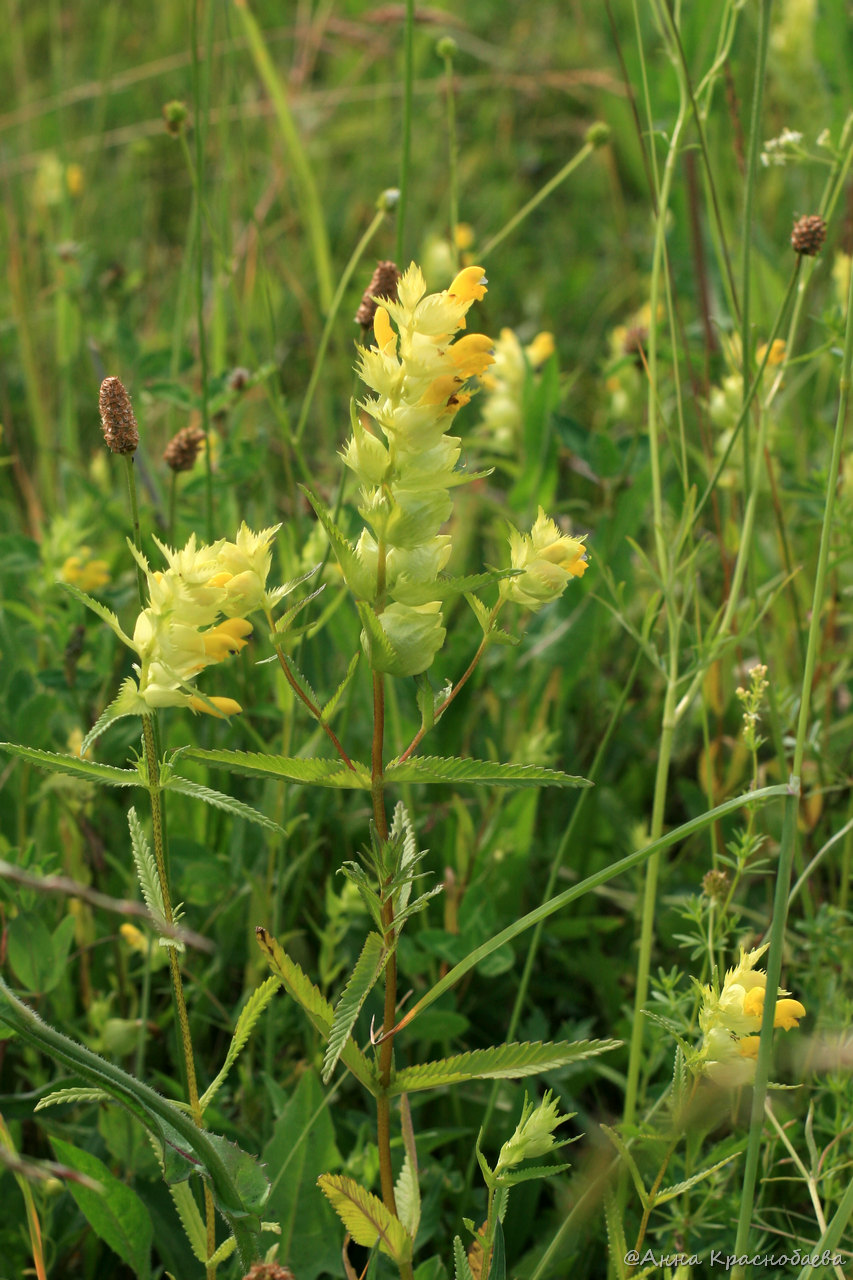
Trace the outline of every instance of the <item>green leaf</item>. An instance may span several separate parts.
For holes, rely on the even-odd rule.
[[[0,747],[10,754],[30,762],[46,770],[63,774],[103,785],[125,787],[143,785],[137,769],[122,769],[88,760],[75,756],[55,753],[10,743],[2,742]]]
[[[142,715],[150,713],[144,701],[140,696],[135,680],[128,676],[123,682],[116,697],[101,714],[94,725],[85,736],[81,745],[81,753],[85,754],[106,729],[119,719],[132,715]]]
[[[437,600],[442,601],[460,595],[468,595],[504,578],[519,576],[520,570],[508,569],[455,577],[440,577],[426,583],[412,581],[403,573],[395,580],[393,591],[394,598],[405,604],[415,606]]]
[[[388,1210],[380,1199],[360,1186],[352,1179],[339,1175],[323,1174],[318,1180],[318,1184],[331,1203],[353,1240],[364,1247],[371,1248],[378,1244],[381,1251],[399,1264],[411,1260],[412,1243],[402,1223]]]
[[[67,582],[61,581],[57,584],[102,619],[122,641],[129,648],[134,648],[132,640],[123,630],[116,615],[107,607],[97,600],[83,592],[75,586]]]
[[[514,1043],[475,1051],[402,1069],[394,1077],[388,1092],[392,1095],[404,1092],[411,1092],[483,1078],[494,1079],[522,1077],[556,1069],[611,1050],[619,1046],[620,1042],[609,1040],[548,1043]]]
[[[675,1198],[701,1181],[739,1157],[743,1153],[735,1152],[717,1163],[696,1173],[686,1180],[662,1189],[656,1195],[654,1201],[655,1207]]]
[[[357,789],[370,790],[371,782],[369,769],[356,761],[352,770],[341,761],[318,758],[304,759],[296,757],[284,757],[266,754],[224,750],[207,750],[195,747],[182,749],[181,755],[191,760],[202,762],[244,775],[342,789]]]
[[[384,772],[387,784],[410,783],[469,783],[518,788],[543,786],[586,787],[593,785],[586,779],[536,765],[503,763],[452,757],[413,757],[401,763],[391,761]]]
[[[0,1020],[12,1027],[25,1040],[90,1084],[103,1090],[133,1113],[154,1136],[159,1146],[166,1181],[181,1181],[195,1171],[208,1177],[214,1201],[236,1238],[241,1261],[247,1267],[259,1257],[259,1212],[270,1187],[256,1160],[226,1140],[197,1127],[188,1114],[127,1073],[43,1022],[34,1011],[18,999],[0,978]]]
[[[419,1184],[417,1154],[410,1107],[405,1094],[401,1098],[401,1127],[405,1153],[405,1158],[395,1185],[395,1198],[398,1214],[413,1242],[416,1238],[421,1216],[421,1202]]]
[[[257,927],[256,932],[259,944],[266,955],[268,964],[292,998],[300,1005],[324,1040],[328,1040],[334,1020],[334,1010],[319,990],[304,973],[296,962],[292,960],[274,938],[263,927]],[[376,1094],[377,1083],[374,1072],[365,1055],[353,1042],[349,1041],[344,1045],[340,1057],[344,1064],[371,1094]]]
[[[601,1128],[616,1148],[628,1168],[644,1210],[649,1208],[649,1195],[639,1168],[629,1148],[617,1130],[602,1123]]]
[[[369,933],[356,964],[336,1007],[323,1065],[322,1078],[324,1084],[328,1083],[344,1047],[349,1039],[357,1018],[365,999],[377,981],[386,964],[390,953],[385,948],[383,939],[379,934]]]
[[[350,661],[346,675],[328,701],[322,709],[322,720],[327,723],[333,715],[344,693],[348,687],[357,669],[361,656],[361,652],[356,652]]]
[[[131,838],[132,854],[142,895],[156,926],[167,924],[163,896],[156,863],[135,810],[132,806],[128,812],[128,821]],[[184,944],[174,939],[170,939],[170,944],[181,951],[185,950]]]
[[[164,784],[162,789],[198,799],[212,806],[228,811],[233,815],[277,833],[283,833],[281,826],[273,820],[254,808],[230,796],[178,775],[172,774]]]
[[[99,1158],[57,1138],[51,1138],[56,1158],[68,1167],[97,1181],[101,1187],[100,1193],[71,1179],[66,1185],[76,1204],[98,1236],[132,1269],[139,1280],[146,1280],[150,1275],[150,1254],[153,1238],[153,1229],[150,1216],[135,1191],[117,1179]]]
[[[352,543],[346,538],[316,494],[308,486],[300,485],[324,528],[348,586],[358,600],[373,601],[376,593],[376,581],[374,575],[362,564]]]
[[[277,993],[280,984],[277,978],[271,976],[258,988],[252,994],[239,1015],[223,1066],[199,1101],[203,1112],[207,1107],[227,1077],[230,1070],[246,1043],[253,1029],[264,1010]]]
[[[463,1243],[459,1236],[455,1236],[453,1244],[455,1272],[455,1280],[475,1280],[467,1259]]]
[[[371,605],[362,600],[357,600],[356,605],[363,628],[363,637],[366,641],[367,655],[372,667],[382,671],[392,669],[397,660],[396,653]]]
[[[54,989],[60,982],[66,970],[68,954],[74,938],[76,923],[72,915],[66,916],[52,933],[38,913],[22,911],[8,922],[6,935],[9,963],[25,990],[34,994],[44,994]]]
[[[105,1101],[111,1101],[110,1097],[103,1089],[68,1087],[47,1094],[38,1100],[33,1108],[34,1112],[56,1105],[76,1103],[76,1104],[97,1103]]]
[[[301,1074],[298,1084],[274,1125],[272,1135],[263,1152],[263,1161],[275,1174],[270,1200],[265,1211],[281,1225],[280,1257],[286,1259],[298,1280],[314,1280],[319,1275],[338,1274],[340,1267],[340,1246],[335,1213],[316,1185],[320,1173],[341,1167],[341,1157],[336,1148],[330,1096],[322,1089],[316,1072],[312,1069]]]
[[[494,1235],[491,1262],[489,1272],[489,1280],[506,1280],[506,1259],[505,1246],[501,1216],[497,1216],[494,1222]]]
[[[605,1192],[604,1202],[606,1227],[609,1243],[608,1253],[616,1268],[616,1274],[619,1280],[626,1280],[627,1275],[626,1262],[626,1256],[627,1248],[623,1224],[623,1214],[620,1210],[614,1193],[608,1188]]]
[[[198,1261],[204,1263],[207,1257],[207,1245],[206,1228],[195,1200],[189,1182],[181,1182],[168,1188],[182,1225],[185,1234],[194,1255]]]

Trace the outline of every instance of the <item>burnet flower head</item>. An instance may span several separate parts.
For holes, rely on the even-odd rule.
[[[698,1058],[702,1071],[717,1084],[733,1087],[751,1083],[755,1074],[755,1062],[759,1045],[759,1035],[766,996],[767,973],[755,967],[770,944],[748,951],[741,949],[739,965],[727,971],[722,988],[710,984],[701,988],[702,1000],[698,1023],[704,1035]],[[807,1011],[800,1002],[790,997],[790,993],[779,988],[775,1002],[774,1027],[789,1030],[796,1027]]]
[[[127,636],[112,613],[99,607],[98,612],[139,659],[133,666],[137,677],[125,680],[118,696],[89,736],[121,716],[149,714],[159,708],[179,706],[221,717],[241,712],[240,704],[228,697],[195,691],[194,681],[207,667],[218,664],[245,648],[254,627],[245,615],[261,609],[269,610],[290,588],[286,586],[268,590],[266,584],[271,561],[271,543],[279,525],[255,534],[243,523],[233,543],[223,538],[210,545],[197,543],[193,534],[182,549],[171,549],[155,539],[167,565],[164,570],[153,570],[144,555],[131,548],[144,573],[149,603],[138,615],[132,636]]]
[[[376,669],[403,676],[419,674],[429,667],[445,638],[439,593],[431,590],[450,555],[450,537],[440,532],[452,509],[450,489],[475,477],[459,469],[461,439],[449,433],[457,412],[470,400],[473,388],[468,380],[479,377],[493,361],[491,338],[477,332],[454,338],[465,326],[470,306],[485,295],[487,280],[479,266],[465,267],[444,292],[428,294],[421,269],[413,263],[399,280],[396,299],[383,298],[373,317],[374,344],[360,353],[359,375],[373,394],[362,400],[353,416],[353,434],[342,454],[345,462],[361,481],[359,512],[366,523],[355,550],[366,573],[365,581],[349,584],[374,607],[387,644],[376,645],[366,633],[362,640]]]

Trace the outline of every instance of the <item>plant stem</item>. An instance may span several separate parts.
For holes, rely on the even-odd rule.
[[[476,254],[482,262],[500,244],[577,168],[597,149],[592,142],[586,142],[572,159],[529,200]]]
[[[459,270],[459,246],[457,240],[458,212],[458,139],[456,126],[453,72],[453,56],[450,51],[443,54],[446,80],[446,98],[448,141],[448,187],[450,238],[450,251],[454,274]]]
[[[397,208],[396,263],[400,268],[404,260],[405,236],[405,227],[410,179],[411,153],[412,113],[414,70],[414,0],[406,0],[404,43],[403,109],[402,120],[399,189],[399,203]]]

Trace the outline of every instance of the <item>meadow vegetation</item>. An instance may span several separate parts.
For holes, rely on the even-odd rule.
[[[9,8],[0,95],[3,291],[0,328],[0,1280],[397,1277],[407,1280],[548,1280],[766,1274],[850,1275],[853,972],[850,625],[853,477],[849,409],[853,340],[853,51],[845,6],[807,0],[504,5],[484,0],[445,9],[257,0],[155,7],[146,19],[113,1]]]

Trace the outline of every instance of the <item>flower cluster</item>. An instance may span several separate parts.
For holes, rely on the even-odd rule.
[[[487,284],[481,267],[466,267],[444,292],[427,295],[422,271],[413,263],[399,280],[396,299],[385,298],[376,310],[373,323],[375,345],[361,352],[359,374],[373,394],[360,403],[343,459],[361,482],[359,510],[366,524],[355,549],[371,587],[358,593],[374,606],[388,645],[375,645],[362,636],[374,667],[396,675],[414,675],[427,670],[445,638],[440,600],[433,588],[451,553],[450,537],[439,532],[452,511],[450,488],[474,478],[458,468],[461,440],[447,433],[458,410],[472,398],[468,380],[480,376],[493,361],[491,338],[474,332],[454,340],[472,303],[484,296]]]
[[[492,452],[502,455],[518,455],[523,420],[525,383],[528,368],[535,373],[548,359],[554,351],[554,340],[551,333],[542,331],[524,348],[513,329],[504,328],[494,346],[494,365],[482,379],[483,391],[481,422],[478,434]]]
[[[138,655],[137,682],[129,677],[112,709],[114,715],[147,714],[160,707],[183,706],[220,717],[240,712],[241,706],[231,698],[195,694],[191,684],[202,671],[244,648],[253,629],[246,616],[261,608],[268,610],[289,588],[283,587],[268,591],[265,585],[271,562],[271,542],[279,525],[254,534],[244,523],[233,542],[222,539],[211,545],[197,545],[194,534],[181,550],[173,550],[157,542],[169,566],[163,571],[151,571],[146,558],[136,553],[147,582],[149,603],[138,616],[132,638],[125,635],[114,619],[111,624],[118,635]]]
[[[699,1058],[703,1071],[716,1083],[733,1088],[750,1083],[754,1077],[760,1030],[766,995],[767,973],[755,967],[767,948],[766,944],[747,953],[742,948],[739,964],[727,972],[721,990],[708,986],[702,987],[702,1007],[698,1018],[703,1037]],[[774,1027],[791,1030],[806,1013],[804,1006],[780,988],[775,1003]]]
[[[560,596],[571,579],[583,576],[589,563],[583,539],[562,534],[555,522],[541,508],[529,534],[522,534],[513,528],[510,533],[511,567],[523,571],[521,575],[502,581],[501,588],[503,596],[535,611]]]

